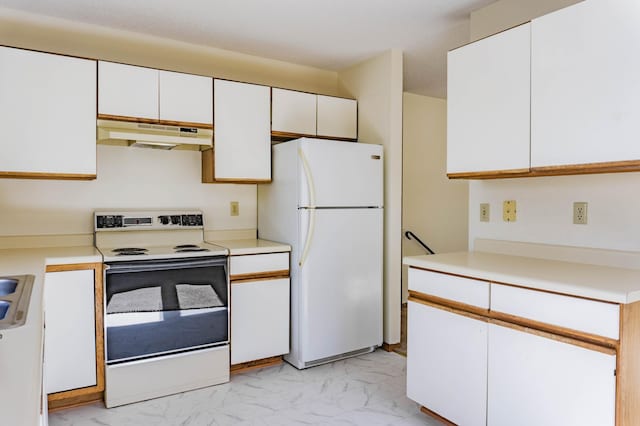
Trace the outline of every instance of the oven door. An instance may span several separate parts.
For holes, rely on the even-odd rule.
[[[105,292],[106,361],[110,364],[229,343],[229,327],[227,258],[218,256],[181,259],[118,262],[107,264]]]

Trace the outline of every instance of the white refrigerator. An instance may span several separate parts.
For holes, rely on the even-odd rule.
[[[258,234],[260,238],[291,244],[291,344],[289,354],[284,357],[291,364],[300,369],[371,351],[382,344],[383,202],[383,151],[381,145],[303,138],[272,146],[272,183],[258,185]]]

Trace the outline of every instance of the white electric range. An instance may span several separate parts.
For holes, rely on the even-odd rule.
[[[98,211],[94,213],[95,245],[102,254],[105,265],[104,288],[106,384],[105,403],[107,407],[121,405],[229,381],[229,298],[228,249],[204,242],[204,226],[202,212],[190,210],[163,210],[159,211]]]

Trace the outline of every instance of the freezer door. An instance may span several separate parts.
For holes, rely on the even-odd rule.
[[[300,185],[299,202],[300,207],[318,206],[323,207],[358,207],[373,206],[378,207],[383,205],[383,154],[382,146],[378,145],[315,139],[300,139],[298,152],[299,160]]]
[[[382,345],[382,238],[383,209],[325,209],[325,210],[300,210],[301,238],[301,247],[308,247],[294,266],[298,268],[298,279],[292,285],[299,285],[298,297],[292,303],[298,303],[300,350],[302,362],[313,361],[372,346]]]

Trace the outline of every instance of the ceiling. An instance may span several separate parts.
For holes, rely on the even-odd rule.
[[[404,53],[404,90],[429,96],[446,97],[446,51],[469,41],[469,13],[490,3],[494,0],[203,0],[0,0],[0,6],[27,12],[142,33],[336,71],[340,70],[391,48],[400,48]]]

